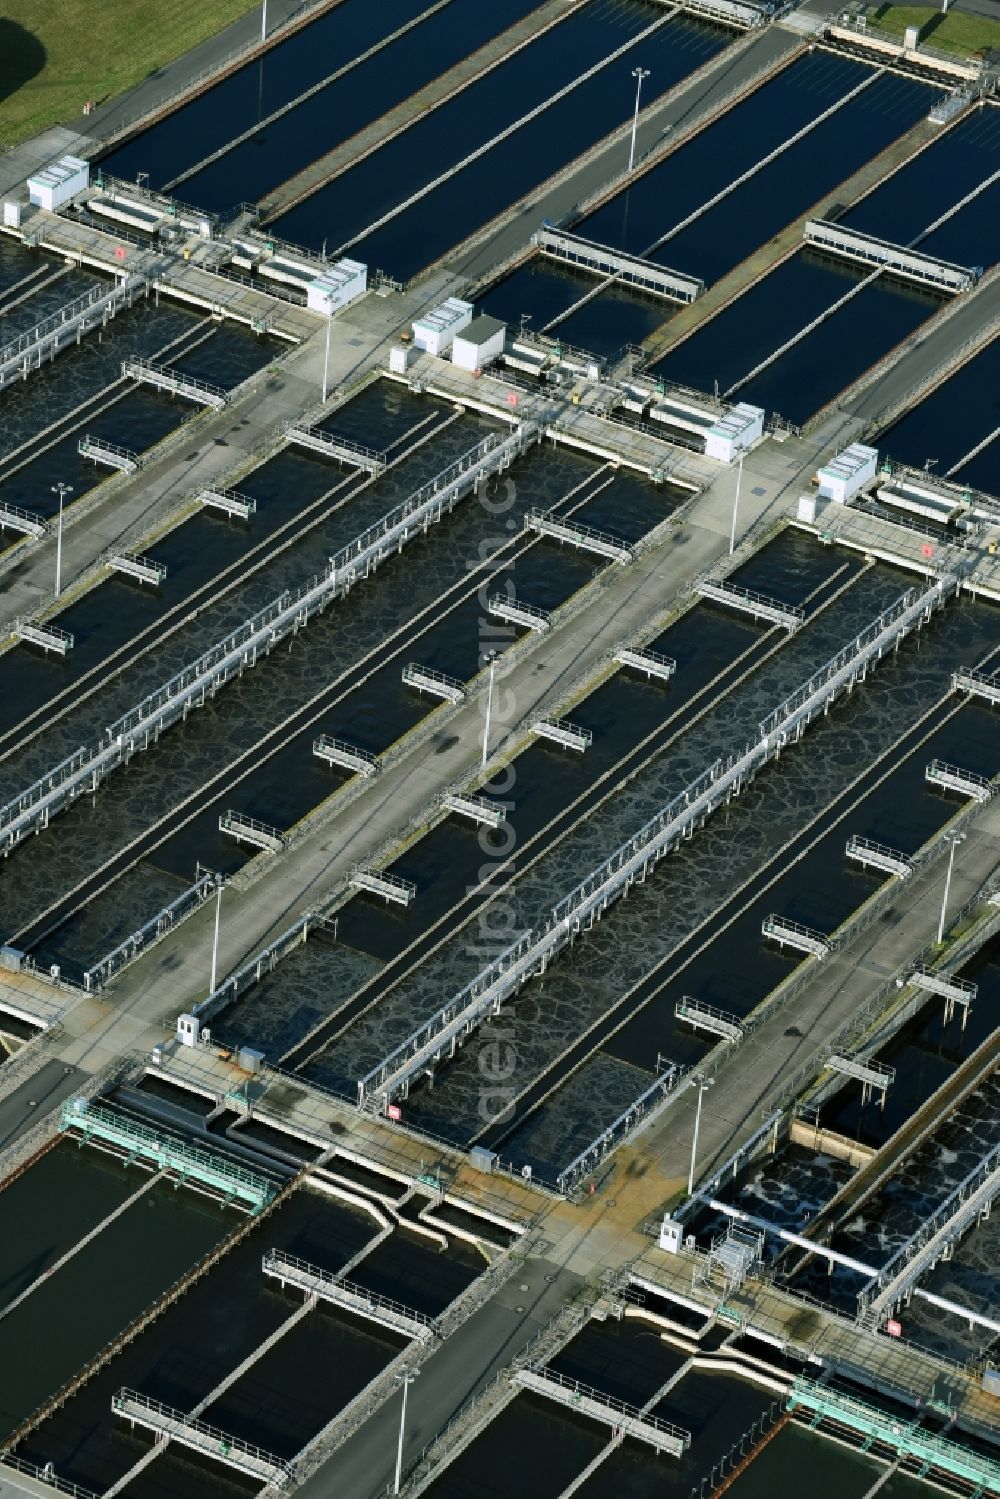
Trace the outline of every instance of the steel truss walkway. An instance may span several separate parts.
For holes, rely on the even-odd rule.
[[[897,851],[861,836],[855,834],[848,840],[845,851],[847,858],[868,868],[904,879],[912,875],[912,865],[906,857]]]
[[[125,554],[112,554],[107,559],[107,565],[114,571],[133,578],[142,583],[149,583],[156,587],[164,581],[167,575],[167,566],[145,556]]]
[[[592,731],[573,724],[569,720],[557,719],[538,719],[531,724],[531,732],[540,737],[551,741],[565,748],[581,752],[585,751],[592,742]]]
[[[278,1280],[282,1287],[291,1286],[302,1291],[309,1298],[321,1300],[412,1339],[428,1342],[435,1338],[434,1322],[423,1314],[360,1286],[341,1280],[335,1275],[303,1260],[272,1248],[263,1257],[262,1268],[265,1275]]]
[[[40,368],[44,360],[52,358],[71,342],[79,343],[86,332],[99,325],[104,326],[124,307],[130,307],[137,296],[147,294],[149,283],[143,275],[129,275],[108,290],[102,283],[0,348],[0,391],[17,379],[25,379],[32,370]]]
[[[825,220],[809,220],[804,227],[804,242],[827,253],[871,267],[882,268],[896,276],[954,294],[968,290],[975,285],[980,272],[973,268],[963,267],[916,250],[910,249]]]
[[[381,767],[377,755],[327,735],[320,735],[313,743],[313,755],[327,763],[368,778],[375,776]]]
[[[285,433],[288,443],[301,447],[317,454],[363,470],[373,477],[377,477],[384,472],[387,466],[386,455],[340,436],[330,434],[317,427],[293,423],[287,426]]]
[[[739,1043],[744,1038],[744,1027],[739,1017],[685,995],[675,1005],[674,1017],[697,1030],[701,1030],[735,1044]]]
[[[330,578],[338,590],[347,591],[358,579],[368,577],[386,557],[401,550],[414,535],[424,532],[489,477],[505,470],[541,436],[540,430],[533,423],[521,423],[508,436],[492,433],[339,551],[330,561]]]
[[[821,933],[794,921],[771,913],[762,922],[762,935],[782,947],[788,947],[819,959],[826,957],[831,949],[827,938]]]
[[[469,818],[478,825],[498,828],[506,821],[506,809],[504,805],[470,793],[456,794],[445,795],[443,803],[447,810]]]
[[[645,674],[647,678],[655,677],[664,681],[669,680],[676,672],[677,667],[674,659],[647,648],[640,649],[623,647],[614,652],[614,661],[619,665]]]
[[[414,898],[417,892],[416,884],[386,871],[377,871],[357,869],[352,872],[349,882],[354,888],[380,896],[388,902],[408,906]]]
[[[198,502],[207,508],[216,509],[230,516],[246,521],[256,512],[256,500],[250,497],[234,491],[205,489],[198,496]]]
[[[402,682],[406,685],[453,703],[462,702],[466,695],[465,685],[458,680],[432,668],[421,666],[415,663],[409,663],[402,669]]]
[[[526,513],[525,522],[527,528],[539,534],[574,546],[581,550],[624,564],[632,563],[636,554],[631,546],[610,534],[596,530],[577,521],[562,519],[545,511],[531,509]]]
[[[238,842],[243,843],[263,851],[278,853],[283,849],[285,842],[284,835],[276,828],[233,810],[229,810],[219,817],[219,831],[230,835]]]
[[[600,277],[608,277],[674,302],[688,304],[696,300],[706,287],[703,280],[667,268],[654,261],[626,254],[613,248],[547,224],[531,238],[543,255],[591,272]]]
[[[1000,1144],[993,1148],[889,1259],[858,1294],[859,1322],[875,1330],[900,1302],[909,1300],[917,1283],[941,1258],[950,1259],[955,1244],[973,1224],[988,1217],[994,1200],[1000,1193],[1000,1148]],[[960,1315],[1000,1332],[1000,1322],[951,1304],[950,1309]],[[925,1291],[923,1297],[933,1302],[935,1298]]]
[[[548,611],[521,601],[512,599],[501,593],[488,599],[488,614],[536,633],[543,633],[550,628],[550,616]]]
[[[152,387],[162,392],[182,397],[194,403],[219,411],[228,404],[228,394],[223,388],[197,378],[185,375],[169,367],[158,365],[151,361],[138,358],[131,358],[122,362],[121,373],[123,377]]]
[[[1000,1465],[983,1455],[887,1412],[819,1383],[799,1378],[794,1381],[788,1399],[787,1410],[807,1413],[814,1428],[826,1421],[863,1436],[865,1448],[877,1443],[919,1464],[922,1474],[937,1472],[972,1485],[976,1494],[1000,1493]]]
[[[560,902],[541,926],[520,938],[357,1082],[359,1107],[378,1111],[398,1095],[406,1096],[411,1082],[445,1056],[453,1056],[466,1037],[547,965],[583,929],[592,925],[633,884],[644,880],[658,861],[693,834],[719,806],[739,794],[761,768],[802,735],[809,723],[858,682],[910,632],[920,627],[958,586],[952,578],[936,582],[920,594],[909,590],[799,687],[760,724],[760,737],[742,752],[713,763]]]
[[[6,529],[39,538],[45,534],[48,528],[48,522],[34,513],[12,504],[2,503],[0,507],[0,529]]]
[[[293,1478],[293,1468],[275,1456],[209,1424],[125,1387],[112,1396],[111,1411],[134,1426],[138,1425],[152,1432],[158,1441],[175,1441],[208,1458],[213,1459],[254,1479],[280,1489],[286,1487]]]
[[[955,673],[952,680],[954,690],[967,693],[971,696],[978,697],[995,705],[1000,704],[1000,681],[996,676],[974,670],[965,670]]]
[[[142,1160],[177,1177],[179,1181],[207,1190],[212,1195],[246,1208],[253,1214],[260,1212],[275,1196],[275,1188],[270,1181],[243,1168],[224,1155],[196,1147],[177,1137],[161,1136],[107,1105],[78,1098],[66,1101],[61,1108],[60,1130],[86,1143],[110,1146],[129,1160]]]
[[[616,1433],[633,1438],[672,1456],[681,1457],[691,1445],[691,1433],[628,1404],[550,1369],[527,1366],[515,1370],[514,1379],[522,1387],[612,1428]]]
[[[0,853],[9,854],[23,839],[47,826],[51,818],[83,794],[95,790],[116,768],[157,741],[162,732],[213,696],[227,681],[251,668],[282,640],[306,626],[311,619],[348,590],[356,566],[374,568],[383,546],[390,550],[401,548],[405,540],[448,506],[487,475],[509,465],[538,434],[535,428],[521,427],[503,442],[495,433],[474,448],[334,558],[326,571],[293,591],[285,591],[106,729],[104,738],[93,748],[81,747],[0,809]]]
[[[78,452],[82,457],[91,459],[97,464],[128,474],[137,472],[142,467],[142,460],[138,454],[105,440],[88,435],[78,440]]]
[[[49,622],[34,622],[26,620],[18,620],[15,626],[15,632],[18,639],[41,648],[47,653],[51,651],[64,657],[74,646],[74,635]]]
[[[804,612],[801,608],[787,605],[754,591],[725,581],[721,582],[705,581],[698,585],[698,594],[711,601],[750,614],[756,619],[791,630],[796,630],[803,622]]]
[[[927,782],[968,797],[980,803],[984,803],[990,800],[994,793],[994,787],[988,778],[935,758],[925,769],[925,778]]]

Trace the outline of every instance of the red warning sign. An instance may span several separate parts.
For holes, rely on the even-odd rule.
[[[126,255],[126,248],[123,246],[116,246],[114,250],[114,256],[117,261],[124,262]]]

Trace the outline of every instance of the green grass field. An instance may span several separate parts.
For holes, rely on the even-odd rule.
[[[1000,47],[1000,21],[952,10],[942,16],[939,6],[883,5],[873,14],[868,14],[868,27],[902,39],[907,26],[915,25],[928,28],[922,31],[921,42],[959,56],[978,56]],[[933,18],[937,18],[934,25],[927,25]]]
[[[81,112],[88,97],[98,102],[123,92],[255,7],[253,0],[123,0],[4,0],[0,21],[0,144],[12,145],[57,122],[86,124]]]

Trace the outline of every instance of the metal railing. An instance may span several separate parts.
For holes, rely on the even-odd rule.
[[[415,529],[439,516],[445,507],[450,508],[481,478],[503,467],[538,438],[538,430],[529,424],[522,424],[507,438],[493,432],[338,551],[330,560],[330,575],[340,584],[349,583],[364,568],[366,572],[378,563],[387,550],[407,539]]]
[[[545,971],[547,964],[587,925],[593,925],[624,891],[647,876],[656,863],[693,834],[721,803],[739,794],[752,778],[845,689],[864,676],[887,648],[923,620],[955,585],[937,582],[917,598],[910,592],[873,622],[844,652],[840,652],[760,725],[760,737],[741,752],[715,761],[562,899],[540,926],[517,941],[358,1081],[358,1107],[370,1107],[408,1089],[410,1080],[429,1067],[450,1046],[454,1046],[534,975]]]
[[[40,1466],[20,1457],[15,1452],[6,1452],[0,1458],[0,1472],[5,1468],[30,1478],[44,1488],[69,1496],[73,1499],[99,1499],[94,1491],[58,1476],[50,1462]]]
[[[39,345],[69,325],[76,326],[89,312],[104,308],[104,304],[112,305],[116,299],[145,288],[147,284],[143,276],[133,275],[109,289],[103,281],[0,347],[0,379],[5,365],[33,353]]]
[[[995,1195],[1000,1194],[1000,1145],[997,1145],[973,1168],[881,1267],[877,1275],[858,1292],[859,1316],[864,1319],[903,1297],[911,1285],[930,1268],[927,1251],[932,1246],[936,1258],[949,1243],[953,1243],[983,1211]]]
[[[192,1417],[168,1405],[126,1387],[112,1395],[112,1410],[125,1419],[131,1419],[134,1411],[143,1411],[156,1419],[156,1428],[182,1439],[184,1434],[196,1440],[192,1443],[198,1451],[207,1452],[209,1442],[216,1447],[219,1455],[229,1459],[236,1455],[249,1459],[254,1465],[275,1470],[269,1482],[281,1484],[291,1481],[294,1473],[293,1466],[262,1448],[200,1419]]]
[[[569,1191],[581,1177],[598,1165],[641,1123],[650,1109],[675,1090],[688,1069],[672,1063],[644,1091],[557,1175],[556,1184],[560,1191]]]
[[[84,987],[89,993],[104,986],[113,975],[130,964],[138,955],[173,929],[203,904],[216,886],[217,878],[214,874],[205,874],[129,936],[82,973]]]
[[[284,1271],[295,1285],[321,1297],[328,1293],[335,1300],[338,1292],[344,1292],[349,1299],[356,1299],[376,1311],[385,1313],[401,1322],[409,1321],[429,1330],[435,1328],[435,1319],[402,1303],[341,1277],[297,1256],[272,1248],[265,1252],[262,1263],[264,1273],[280,1279]]]

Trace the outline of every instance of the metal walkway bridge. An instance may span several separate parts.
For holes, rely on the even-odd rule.
[[[688,1431],[660,1419],[605,1393],[550,1369],[527,1366],[515,1370],[514,1380],[526,1389],[612,1428],[615,1432],[642,1442],[674,1457],[681,1457],[690,1447],[691,1435]]]
[[[86,332],[99,325],[104,326],[124,307],[130,307],[137,297],[148,292],[149,283],[145,275],[128,275],[109,289],[102,284],[95,287],[0,348],[0,389],[38,369],[46,359],[51,359],[71,342],[79,343]]]
[[[955,579],[939,580],[919,594],[910,589],[787,698],[759,725],[760,737],[740,753],[715,761],[555,906],[545,922],[516,941],[357,1082],[358,1107],[378,1112],[398,1095],[406,1096],[413,1081],[443,1058],[450,1057],[486,1017],[497,1012],[531,977],[544,972],[549,962],[583,929],[592,925],[632,884],[644,881],[656,863],[692,835],[718,807],[740,793],[762,767],[803,734],[808,724],[855,684],[911,631],[920,627],[957,587]]]
[[[879,268],[902,278],[954,294],[968,290],[975,285],[980,273],[977,269],[956,265],[920,251],[904,247],[825,220],[810,220],[805,224],[803,234],[805,243],[837,257],[847,259],[872,268]]]
[[[909,983],[922,990],[939,995],[945,1000],[945,1024],[949,1023],[957,1006],[963,1008],[963,1030],[966,1024],[971,1006],[978,993],[978,984],[965,980],[951,973],[920,966],[910,975]]]
[[[1000,1493],[1000,1465],[988,1457],[922,1428],[919,1423],[903,1421],[896,1415],[868,1404],[823,1384],[799,1378],[795,1380],[789,1395],[787,1409],[793,1413],[799,1411],[808,1416],[810,1425],[817,1428],[825,1421],[862,1437],[866,1448],[877,1444],[917,1462],[922,1474],[939,1473],[971,1486],[976,1494]]]
[[[77,449],[80,456],[91,459],[95,464],[110,468],[116,471],[129,474],[137,472],[143,464],[139,454],[106,440],[88,434],[78,440]]]
[[[238,842],[265,852],[278,853],[284,848],[285,838],[279,829],[231,809],[220,815],[218,825],[219,831],[232,837]]]
[[[503,803],[495,802],[485,797],[470,793],[448,793],[443,799],[443,805],[449,811],[468,818],[480,826],[499,828],[506,820],[507,809]]]
[[[293,1467],[275,1456],[216,1427],[130,1389],[124,1388],[112,1396],[111,1411],[134,1426],[151,1431],[158,1442],[176,1441],[203,1456],[219,1462],[249,1477],[278,1489],[286,1487],[294,1477]]]
[[[457,679],[435,669],[414,663],[409,663],[402,668],[402,684],[452,703],[462,702],[466,696],[466,685]]]
[[[360,1286],[341,1280],[338,1276],[297,1257],[271,1248],[263,1257],[262,1268],[265,1275],[278,1280],[282,1288],[290,1286],[302,1291],[309,1299],[320,1300],[401,1334],[407,1339],[428,1342],[435,1337],[434,1321],[423,1314]]]
[[[256,500],[239,492],[227,490],[205,489],[198,494],[198,502],[207,508],[216,509],[229,516],[246,521],[256,512]]]
[[[739,1016],[685,995],[675,1003],[674,1017],[694,1029],[703,1031],[736,1045],[744,1038],[744,1026]]]
[[[328,764],[368,778],[374,777],[380,770],[380,763],[377,755],[331,736],[322,734],[314,740],[312,750],[314,756]]]
[[[972,1225],[988,1216],[993,1202],[1000,1193],[1000,1148],[998,1144],[970,1171],[934,1212],[928,1216],[909,1239],[902,1244],[858,1294],[859,1320],[873,1330],[903,1301],[908,1301],[917,1283],[942,1258],[950,1258],[954,1246]],[[971,1311],[969,1318],[1000,1333],[1000,1322]],[[933,1299],[924,1291],[924,1299]]]
[[[905,855],[889,847],[859,835],[852,835],[846,845],[845,853],[847,858],[867,869],[871,869],[903,879],[909,877],[913,872],[911,863]]]
[[[695,301],[705,288],[704,280],[665,267],[654,261],[634,256],[547,224],[531,238],[543,255],[559,261],[678,303],[687,304]]]
[[[358,868],[351,873],[349,882],[352,887],[365,892],[379,896],[389,903],[408,906],[416,896],[417,890],[415,883],[386,871],[380,871]]]
[[[121,373],[123,377],[151,387],[163,393],[179,396],[192,402],[219,411],[228,404],[228,395],[225,389],[206,381],[182,373],[167,366],[159,365],[152,361],[135,357],[126,360],[121,363]]]
[[[489,614],[504,621],[539,634],[548,630],[550,626],[550,615],[548,611],[504,594],[498,594],[489,598],[487,608]]]
[[[139,582],[159,586],[167,576],[167,566],[146,556],[126,553],[113,553],[106,558],[107,566],[113,571],[132,578]]]
[[[674,659],[648,648],[633,648],[621,647],[614,652],[613,658],[616,664],[644,674],[648,679],[653,677],[666,682],[676,673],[677,665]]]
[[[213,697],[227,681],[251,668],[278,643],[305,626],[333,600],[343,595],[357,576],[371,572],[385,555],[397,550],[491,474],[507,467],[539,435],[536,428],[522,426],[505,439],[492,434],[340,552],[324,572],[294,590],[285,591],[108,727],[97,746],[79,748],[0,809],[0,851],[6,855],[31,834],[39,831],[82,794],[93,792],[115,769],[152,745],[167,728]]]
[[[274,1198],[275,1188],[270,1181],[239,1166],[223,1154],[198,1148],[177,1137],[162,1135],[141,1125],[109,1105],[78,1098],[67,1100],[61,1109],[60,1130],[86,1143],[107,1146],[131,1160],[140,1159],[229,1203],[236,1203],[256,1215]]]
[[[318,455],[358,468],[377,478],[388,467],[385,453],[371,449],[344,437],[329,433],[318,427],[292,423],[285,428],[285,435],[289,444],[301,447]]]
[[[698,585],[699,594],[710,601],[749,614],[757,620],[782,627],[789,630],[797,630],[803,621],[804,612],[801,608],[785,604],[752,590],[726,581],[718,582],[707,580]]]
[[[0,508],[0,529],[5,529],[39,538],[45,534],[48,528],[48,522],[41,516],[10,503],[1,503]]]
[[[74,646],[74,636],[49,621],[19,620],[15,622],[14,632],[20,641],[39,647],[47,653],[51,651],[56,654],[65,656]]]
[[[538,534],[573,546],[579,549],[624,564],[632,563],[635,555],[632,546],[610,534],[602,532],[571,519],[563,519],[547,511],[531,509],[525,515],[525,523],[528,529]]]
[[[927,766],[925,772],[925,780],[929,783],[967,797],[981,803],[991,800],[995,790],[993,783],[987,777],[935,758]]]
[[[953,677],[953,687],[955,691],[964,692],[971,696],[980,698],[994,705],[1000,704],[1000,679],[995,675],[970,669],[955,673]]]
[[[415,534],[423,533],[470,492],[477,491],[482,482],[507,468],[542,435],[533,423],[521,423],[508,436],[492,433],[338,552],[330,561],[330,576],[337,589],[346,591],[360,578],[367,578],[386,557],[400,550]]]

